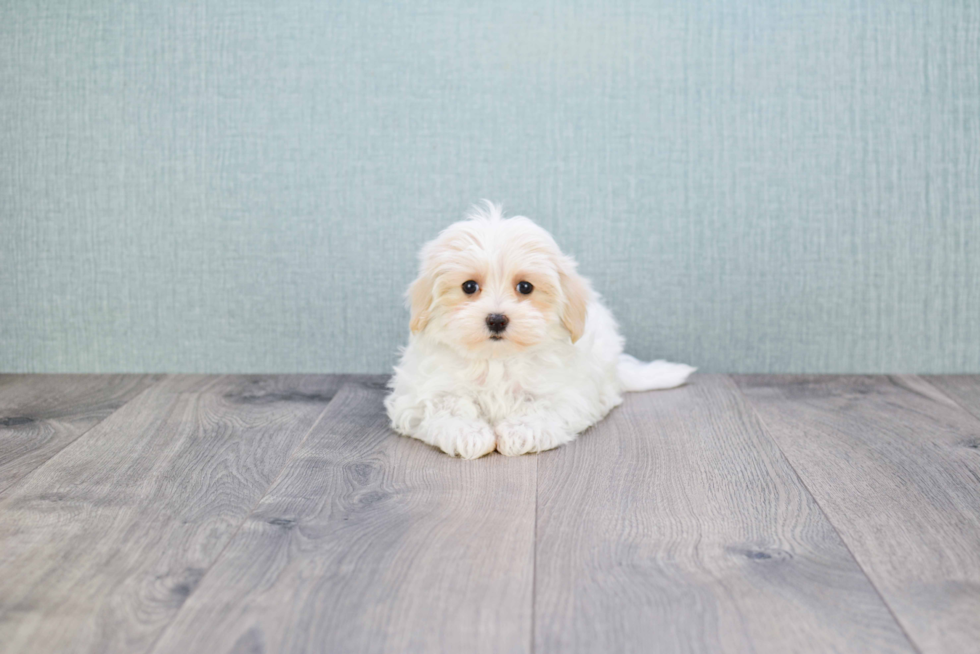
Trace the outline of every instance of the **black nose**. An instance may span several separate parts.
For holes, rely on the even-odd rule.
[[[490,331],[496,334],[503,332],[509,322],[509,318],[502,314],[489,314],[486,318],[486,323]]]

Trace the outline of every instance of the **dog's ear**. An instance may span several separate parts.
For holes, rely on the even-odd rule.
[[[419,277],[413,281],[408,290],[408,296],[411,315],[410,326],[411,333],[415,334],[423,330],[428,322],[433,298],[433,288],[434,282],[433,277],[425,272],[420,271]]]
[[[561,316],[562,323],[570,333],[572,343],[576,342],[584,333],[587,315],[588,306],[592,299],[592,291],[587,281],[576,272],[576,264],[571,258],[565,257],[559,266],[559,273],[564,300]]]

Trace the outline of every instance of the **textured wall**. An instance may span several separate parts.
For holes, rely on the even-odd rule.
[[[606,295],[639,357],[668,356],[713,371],[980,371],[980,3],[973,1],[776,0],[645,2],[356,2],[213,0],[201,3],[0,1],[0,371],[384,371],[408,332],[402,298],[419,244],[484,196],[546,225]]]

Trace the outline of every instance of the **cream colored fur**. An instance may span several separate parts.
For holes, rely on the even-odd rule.
[[[466,220],[451,225],[421,250],[419,275],[409,289],[411,337],[390,384],[391,392],[384,402],[395,431],[424,441],[455,457],[476,458],[496,450],[508,456],[543,451],[570,441],[621,402],[623,392],[667,388],[682,384],[695,368],[663,361],[643,363],[623,353],[623,340],[613,317],[586,280],[577,273],[575,261],[562,253],[549,233],[525,217],[503,218],[499,208],[489,203],[472,211]],[[495,336],[487,326],[487,314],[504,314],[509,321],[505,330]],[[533,291],[525,296],[516,289],[521,280],[533,284]],[[470,295],[462,290],[466,281],[476,281],[480,290]]]

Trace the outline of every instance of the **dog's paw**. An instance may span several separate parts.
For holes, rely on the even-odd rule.
[[[494,451],[496,444],[496,437],[491,427],[483,421],[455,418],[442,418],[429,426],[430,430],[431,442],[451,456],[458,456],[465,459],[475,459]]]
[[[536,417],[507,418],[495,426],[497,451],[507,456],[515,456],[533,452],[541,452],[558,446],[573,439],[575,434],[569,434],[561,428],[558,424],[545,418]]]
[[[532,426],[519,420],[505,420],[495,426],[496,438],[496,449],[502,454],[509,456],[516,456],[530,452],[534,446],[536,441],[534,430]]]

